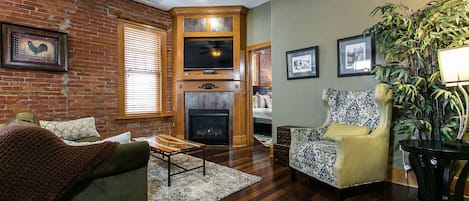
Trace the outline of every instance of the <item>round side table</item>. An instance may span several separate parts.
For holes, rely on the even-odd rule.
[[[469,150],[465,149],[459,149],[455,147],[448,147],[442,145],[441,141],[415,140],[403,140],[399,142],[402,149],[409,152],[409,159],[417,177],[418,187],[418,199],[421,201],[445,201],[449,200],[450,190],[450,183],[451,181],[450,174],[456,160],[469,160]],[[464,188],[465,186],[467,175],[469,172],[469,163],[466,163],[460,174],[456,185],[454,197],[454,201],[463,201]]]

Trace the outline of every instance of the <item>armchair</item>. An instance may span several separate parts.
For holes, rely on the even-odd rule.
[[[327,112],[326,120],[319,128],[293,128],[292,130],[289,165],[293,176],[295,171],[299,171],[314,178],[339,189],[370,183],[382,181],[386,178],[387,167],[392,104],[392,92],[387,89],[387,84],[377,84],[374,90],[350,91],[339,91],[331,89],[325,89],[322,96]],[[337,125],[341,125],[342,132],[349,135],[337,135],[335,140],[330,140],[324,139],[324,135],[333,123]],[[362,135],[351,135],[347,128],[356,126],[366,127],[371,131]]]

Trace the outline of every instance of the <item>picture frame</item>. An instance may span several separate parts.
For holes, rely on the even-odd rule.
[[[68,35],[65,33],[41,29],[9,24],[1,24],[2,33],[1,64],[1,68],[30,69],[34,70],[57,71],[65,72],[68,71]]]
[[[374,40],[371,35],[359,35],[337,40],[337,59],[338,65],[337,76],[340,77],[370,75],[374,68],[375,62],[375,49]]]
[[[318,46],[309,47],[295,50],[288,51],[286,52],[287,70],[287,80],[297,79],[314,78],[319,78],[319,50]]]

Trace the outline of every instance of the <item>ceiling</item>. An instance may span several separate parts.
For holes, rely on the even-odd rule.
[[[231,6],[235,5],[238,6],[242,5],[250,9],[258,6],[270,1],[271,0],[133,0],[156,8],[158,8],[167,11],[174,7],[189,7],[212,6]]]

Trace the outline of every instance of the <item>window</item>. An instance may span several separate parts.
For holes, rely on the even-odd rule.
[[[147,117],[164,115],[165,103],[164,99],[166,78],[164,67],[166,63],[166,33],[162,30],[146,25],[121,20],[118,25],[119,51],[119,118],[142,117]]]

